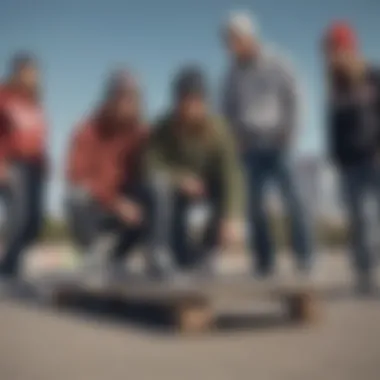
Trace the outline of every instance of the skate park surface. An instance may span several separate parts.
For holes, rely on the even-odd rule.
[[[45,380],[156,379],[215,379],[222,380],[231,378],[270,380],[285,379],[334,380],[379,379],[380,369],[380,294],[365,298],[355,297],[352,293],[352,277],[346,252],[320,252],[317,257],[313,281],[319,286],[327,289],[323,299],[323,316],[314,324],[303,326],[286,325],[258,308],[257,313],[249,321],[245,320],[225,322],[225,328],[220,331],[200,336],[179,336],[154,329],[141,328],[132,321],[121,318],[59,311],[13,300],[0,300],[0,378],[6,380]],[[65,258],[65,248],[46,247],[31,255],[27,266],[29,272],[34,275],[52,265],[75,265],[72,259]],[[247,267],[246,257],[239,254],[221,258],[219,265],[221,272],[234,271]],[[279,262],[279,276],[292,271],[291,259],[287,254],[281,254]]]

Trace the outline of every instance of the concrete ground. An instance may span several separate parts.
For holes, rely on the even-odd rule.
[[[380,298],[375,296],[369,299],[358,299],[349,295],[350,277],[346,258],[340,254],[333,255],[321,254],[318,260],[316,277],[319,283],[335,287],[340,285],[346,289],[346,293],[324,299],[324,315],[318,324],[305,327],[265,323],[260,319],[249,328],[232,329],[197,337],[184,337],[144,330],[127,321],[113,321],[43,309],[9,301],[0,301],[0,380],[120,380],[131,379],[148,380],[207,379],[228,380],[233,379],[288,380],[378,380],[380,376]],[[224,259],[222,267],[237,268],[244,265],[244,258]],[[288,272],[291,263],[285,256],[280,263],[281,271]]]

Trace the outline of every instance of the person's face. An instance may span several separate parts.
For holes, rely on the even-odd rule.
[[[139,115],[140,109],[140,103],[138,94],[133,94],[130,93],[126,94],[120,94],[115,100],[113,107],[113,112],[115,119],[121,122],[126,122],[137,119]]]
[[[178,110],[181,117],[187,122],[191,123],[195,123],[203,119],[207,112],[207,106],[205,100],[199,95],[190,95],[186,97],[179,101],[178,106]]]
[[[339,48],[331,46],[326,45],[325,48],[324,53],[326,65],[335,71],[341,72],[345,72],[349,71],[353,61],[356,59],[355,54],[351,51],[347,49],[343,48]]]
[[[226,35],[225,39],[226,47],[229,52],[235,59],[239,60],[243,60],[249,57],[256,52],[257,48],[257,42],[253,38],[229,31]]]
[[[40,79],[39,71],[35,65],[29,64],[31,65],[26,65],[20,68],[16,74],[17,81],[25,88],[34,89],[38,87]]]

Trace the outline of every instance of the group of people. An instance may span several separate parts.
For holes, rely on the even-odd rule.
[[[239,222],[247,214],[250,240],[249,249],[255,256],[253,272],[263,278],[274,273],[275,248],[271,237],[265,199],[267,184],[272,181],[276,182],[283,197],[289,219],[292,245],[299,271],[308,275],[312,266],[312,249],[307,220],[289,166],[289,153],[296,130],[300,105],[298,80],[286,61],[278,54],[268,51],[258,38],[252,21],[247,14],[236,14],[229,19],[223,30],[223,40],[231,56],[231,63],[225,79],[220,113],[212,109],[207,78],[199,66],[182,67],[174,78],[172,89],[172,103],[168,112],[150,127],[145,123],[141,99],[141,88],[135,76],[129,70],[119,70],[111,74],[105,85],[103,97],[93,113],[75,129],[68,154],[66,208],[67,219],[74,241],[89,255],[102,236],[113,236],[112,243],[107,246],[107,256],[114,267],[118,267],[125,256],[138,243],[143,243],[147,261],[147,271],[153,275],[165,275],[169,270],[197,272],[208,266],[209,259],[218,247],[230,244],[237,238]],[[371,254],[365,232],[364,197],[368,190],[373,190],[380,203],[380,73],[362,58],[353,28],[345,22],[336,22],[323,35],[322,51],[325,57],[327,78],[326,136],[330,157],[341,175],[351,229],[353,258],[360,290],[369,290],[372,284],[372,268]],[[22,254],[37,237],[42,223],[44,191],[48,168],[46,146],[47,128],[40,99],[38,64],[30,54],[18,54],[11,63],[9,75],[0,92],[0,175],[1,191],[7,209],[3,253],[0,263],[1,276],[13,278],[18,276]],[[203,233],[199,239],[193,239],[187,221],[188,211],[199,202],[205,204],[210,212]],[[171,254],[171,266],[161,257],[166,247]]]

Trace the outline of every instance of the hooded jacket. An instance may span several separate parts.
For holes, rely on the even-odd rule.
[[[242,183],[242,174],[233,138],[225,124],[220,117],[209,116],[199,127],[200,131],[199,135],[193,136],[180,132],[183,126],[173,114],[169,114],[161,119],[155,127],[148,152],[148,166],[152,172],[161,171],[168,175],[174,186],[185,176],[189,174],[198,176],[206,183],[217,176],[224,188],[222,192],[224,194],[223,205],[225,217],[241,217],[242,213],[244,193]]]

